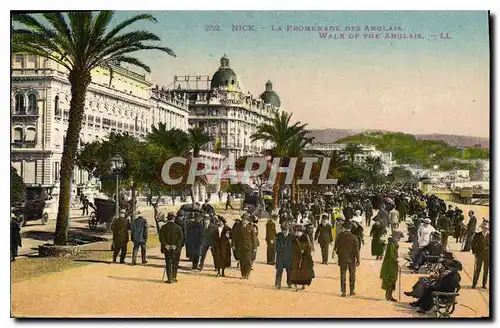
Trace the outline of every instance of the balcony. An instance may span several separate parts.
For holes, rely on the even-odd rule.
[[[11,143],[11,147],[14,148],[35,148],[36,146],[36,142],[32,141],[15,141]]]

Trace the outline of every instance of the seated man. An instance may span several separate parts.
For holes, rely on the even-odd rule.
[[[419,308],[418,313],[424,313],[431,310],[434,306],[433,293],[434,291],[443,292],[447,292],[451,293],[456,291],[456,289],[460,287],[460,282],[461,278],[459,272],[463,268],[460,262],[455,260],[447,261],[442,262],[445,266],[445,270],[438,279],[428,281],[422,291],[420,296],[417,301],[410,303],[410,307]]]
[[[432,285],[435,281],[439,280],[448,269],[448,263],[454,260],[452,253],[445,252],[443,259],[440,265],[435,272],[431,273],[428,277],[422,277],[418,278],[417,282],[412,286],[412,291],[403,293],[406,295],[417,299],[421,297],[424,289],[428,285]]]
[[[443,254],[444,250],[441,239],[441,234],[437,231],[432,234],[432,238],[429,244],[420,249],[416,252],[411,265],[409,267],[415,271],[418,271],[421,265],[425,264],[425,256],[438,256]]]

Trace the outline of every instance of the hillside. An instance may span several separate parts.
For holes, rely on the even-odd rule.
[[[355,143],[373,145],[378,149],[382,151],[392,152],[396,161],[400,164],[418,164],[428,168],[434,165],[439,165],[443,169],[459,168],[470,169],[473,165],[469,163],[461,162],[472,160],[489,158],[489,150],[481,148],[461,148],[452,146],[441,140],[426,140],[420,139],[410,134],[386,132],[367,132],[336,140],[336,143]]]
[[[416,139],[427,140],[443,141],[451,146],[468,148],[469,147],[475,147],[475,145],[481,145],[481,148],[489,149],[489,138],[457,135],[433,134],[427,135],[415,135]],[[338,129],[320,129],[316,130],[311,130],[309,136],[315,137],[315,142],[334,142],[340,139],[366,132],[378,132],[373,130],[360,130]],[[390,131],[382,131],[380,132],[390,133]]]

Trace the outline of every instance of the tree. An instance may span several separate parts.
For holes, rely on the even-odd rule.
[[[343,148],[343,153],[348,157],[351,164],[351,165],[354,164],[354,160],[356,155],[358,154],[362,154],[363,153],[363,149],[361,145],[354,143],[348,143],[344,149]]]
[[[391,171],[389,175],[389,177],[392,181],[397,182],[408,182],[412,180],[413,176],[412,172],[404,167],[400,167],[396,166]]]
[[[210,136],[206,133],[199,127],[189,128],[188,131],[189,135],[190,151],[192,151],[192,158],[195,159],[199,158],[200,152],[205,145],[211,141]],[[195,203],[194,196],[193,186],[190,186],[189,188],[193,204]],[[205,178],[202,183],[202,184],[207,185]],[[198,164],[201,165],[203,168],[203,164]]]
[[[273,158],[280,158],[282,164],[287,161],[290,150],[290,146],[292,142],[298,142],[297,138],[304,137],[306,124],[301,124],[301,122],[297,122],[292,125],[290,122],[292,115],[285,112],[281,112],[276,114],[270,124],[262,124],[257,127],[257,131],[250,136],[252,141],[260,140],[274,143],[271,149],[266,150],[266,153],[270,154]],[[273,187],[273,204],[274,208],[277,208],[279,187],[280,174],[279,173]]]
[[[27,14],[13,14],[12,18],[14,23],[18,25],[24,25],[25,28],[12,28],[12,51],[16,54],[28,54],[41,56],[54,61],[67,69],[72,94],[69,112],[69,122],[61,161],[59,206],[58,211],[54,241],[54,245],[65,245],[67,241],[70,189],[72,176],[84,111],[86,92],[92,79],[91,74],[92,70],[98,67],[104,67],[110,70],[110,85],[113,74],[113,66],[125,63],[142,68],[147,72],[151,71],[149,67],[134,56],[135,52],[142,50],[158,50],[175,57],[174,51],[169,48],[145,43],[152,41],[161,41],[157,35],[146,31],[124,31],[135,23],[143,20],[157,22],[153,16],[146,14],[139,14],[120,22],[112,28],[110,24],[114,15],[114,11],[101,11],[97,13],[84,11],[63,13],[59,12],[50,12],[41,14],[49,24],[42,23],[34,16]]]
[[[16,169],[15,168],[11,166],[10,172],[11,190],[11,203],[14,202],[18,202],[23,200],[25,196],[25,185],[23,181],[22,177],[19,176]]]
[[[381,181],[380,172],[382,169],[383,165],[382,161],[380,157],[376,157],[368,156],[365,160],[362,167],[364,168],[366,175],[366,179],[367,179],[369,183],[376,184],[380,182]]]
[[[327,154],[330,160],[327,176],[327,178],[332,179],[336,179],[340,178],[342,174],[346,169],[348,165],[348,162],[342,155],[338,150],[333,150]]]

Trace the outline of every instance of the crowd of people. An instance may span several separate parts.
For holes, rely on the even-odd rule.
[[[347,296],[347,273],[349,273],[349,295],[356,295],[356,269],[360,264],[360,251],[364,244],[365,228],[371,237],[370,252],[375,260],[382,261],[380,274],[381,286],[387,301],[397,301],[393,295],[401,272],[400,260],[405,257],[410,272],[418,273],[423,266],[427,269],[428,276],[418,278],[412,290],[404,293],[416,299],[411,305],[423,314],[433,308],[433,291],[453,293],[460,288],[460,272],[462,266],[448,249],[448,238],[452,237],[462,244],[462,252],[472,251],[475,257],[475,267],[472,287],[475,288],[483,271],[482,287],[486,288],[489,270],[489,222],[485,218],[479,226],[482,231],[476,232],[477,219],[473,211],[469,211],[469,220],[465,226],[463,212],[458,207],[446,206],[444,201],[433,195],[427,195],[413,185],[387,185],[372,187],[357,185],[301,192],[300,201],[280,200],[279,209],[266,218],[265,235],[267,264],[275,266],[276,271],[274,287],[281,290],[284,271],[286,278],[286,286],[296,291],[304,289],[311,284],[315,277],[313,254],[318,244],[321,255],[321,265],[328,265],[330,258],[336,258],[340,271],[340,291],[342,298]],[[211,253],[217,277],[224,277],[234,258],[241,273],[241,279],[248,279],[254,268],[259,242],[258,222],[261,211],[246,212],[235,218],[232,227],[207,201],[202,206],[194,207],[192,211],[180,211],[176,214],[169,212],[158,233],[165,260],[166,283],[176,283],[182,247],[193,271],[203,271],[207,253]],[[146,246],[148,235],[148,223],[142,216],[131,222],[123,215],[113,220],[113,263],[118,259],[124,264],[129,236],[133,243],[132,264],[136,264],[136,259],[140,248],[142,263],[146,263]],[[399,245],[404,235],[400,228],[403,221],[407,229],[407,243],[412,243],[408,256],[399,254]],[[11,222],[11,238],[18,230],[15,224]],[[14,242],[20,244],[20,239],[13,238]],[[13,245],[10,254],[16,253]]]

